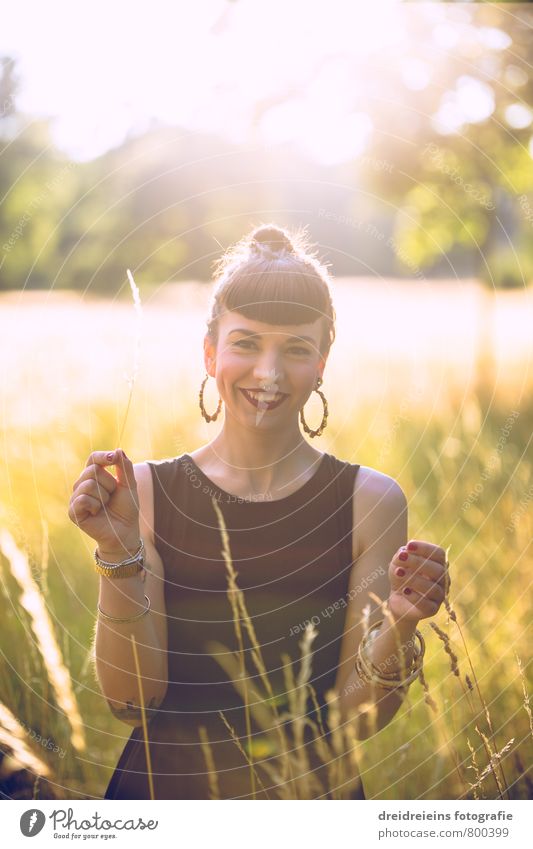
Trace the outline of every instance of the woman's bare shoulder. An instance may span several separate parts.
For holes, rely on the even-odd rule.
[[[354,493],[360,492],[370,496],[382,495],[387,492],[398,493],[403,492],[400,485],[393,477],[374,468],[361,465],[355,478],[354,485]]]
[[[400,512],[407,509],[407,499],[401,486],[393,477],[374,468],[361,465],[355,477],[354,484],[353,499],[354,557],[358,557],[369,538],[373,538],[377,528],[385,522],[390,521]]]

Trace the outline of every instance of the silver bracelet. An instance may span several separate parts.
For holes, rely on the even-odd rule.
[[[111,616],[103,612],[99,604],[98,605],[98,611],[101,616],[106,620],[117,623],[133,622],[138,620],[148,613],[151,607],[151,603],[149,598],[145,594],[144,598],[146,599],[147,604],[143,611],[140,613],[131,617],[122,618],[116,617]]]
[[[102,560],[98,553],[98,549],[96,547],[94,554],[96,562],[101,565],[109,567],[120,566],[129,564],[135,562],[140,559],[144,552],[144,541],[141,536],[139,547],[135,553],[129,557],[118,563],[109,562]]]

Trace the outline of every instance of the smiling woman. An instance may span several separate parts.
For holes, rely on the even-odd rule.
[[[356,768],[345,783],[335,784],[334,755],[319,758],[307,723],[299,739],[289,737],[299,781],[296,792],[276,760],[276,728],[265,726],[266,697],[283,712],[294,711],[295,694],[286,675],[286,661],[300,662],[300,623],[317,623],[300,722],[313,718],[329,740],[328,692],[336,694],[340,714],[363,739],[389,722],[420,667],[423,646],[416,652],[417,621],[436,613],[444,596],[444,551],[435,545],[413,540],[407,552],[407,502],[399,485],[386,475],[313,448],[299,429],[299,419],[312,439],[327,425],[327,399],[319,428],[310,429],[302,411],[313,389],[320,385],[335,331],[328,271],[308,250],[302,233],[294,236],[271,224],[252,231],[216,264],[217,281],[204,338],[205,377],[200,394],[200,410],[207,423],[217,418],[224,402],[224,422],[215,438],[188,455],[133,465],[124,455],[117,467],[119,482],[102,470],[114,457],[98,451],[73,489],[72,510],[91,511],[79,525],[99,541],[101,588],[96,654],[100,685],[115,716],[135,727],[110,781],[105,798],[204,799],[219,798],[365,798]],[[235,622],[234,595],[228,592],[228,556],[252,623],[245,633]],[[222,398],[213,416],[204,408],[203,387],[212,375]],[[362,705],[376,707],[375,725],[369,730]],[[256,653],[261,653],[271,689],[266,692]],[[139,662],[126,645],[131,630],[139,647]],[[391,616],[384,621],[375,598],[387,601]],[[141,710],[136,672],[139,668],[147,717]],[[233,675],[236,648],[244,666]],[[212,762],[203,759],[206,739],[211,746]],[[228,534],[222,546],[220,515]],[[243,643],[243,635],[257,641],[250,649]]]

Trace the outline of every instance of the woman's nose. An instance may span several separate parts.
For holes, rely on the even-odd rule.
[[[272,385],[281,381],[283,377],[282,370],[277,368],[275,357],[270,356],[269,358],[265,358],[258,363],[254,369],[254,378],[263,384]]]

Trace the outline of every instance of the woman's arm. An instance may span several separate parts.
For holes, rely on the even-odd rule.
[[[135,464],[134,468],[138,488],[140,511],[140,532],[145,545],[146,580],[142,581],[139,575],[114,579],[100,576],[99,604],[104,613],[118,617],[127,617],[137,615],[146,606],[145,595],[151,600],[151,610],[138,621],[130,623],[113,623],[98,616],[94,649],[96,671],[100,687],[113,714],[126,724],[137,726],[142,724],[141,702],[131,636],[135,639],[142,683],[143,700],[147,717],[158,708],[164,697],[168,683],[167,631],[164,592],[164,565],[152,541],[152,531],[146,521],[148,507],[153,501],[150,470],[146,464]],[[101,558],[110,562],[119,562],[128,556],[124,551],[99,551]],[[131,541],[131,552],[137,548],[139,539]]]
[[[376,704],[375,731],[379,730],[389,723],[401,705],[403,697],[397,693],[362,681],[354,667],[358,646],[364,634],[363,619],[363,608],[370,603],[369,627],[381,619],[385,619],[372,643],[371,654],[372,662],[388,673],[401,670],[401,662],[398,650],[398,640],[378,604],[369,595],[370,591],[384,601],[388,599],[391,589],[388,573],[391,560],[399,548],[406,544],[408,528],[408,508],[406,498],[400,486],[391,477],[362,466],[357,476],[354,497],[354,513],[360,550],[351,571],[344,632],[341,647],[339,667],[335,689],[339,696],[339,707],[344,721],[350,716],[356,717],[355,733],[358,739],[366,739],[374,730],[365,711],[356,719],[361,705],[369,703]],[[397,620],[398,635],[404,651],[404,661],[407,669],[414,653],[413,637],[417,622]],[[376,697],[373,703],[373,689]]]
[[[368,655],[372,663],[384,674],[391,673],[404,677],[414,655],[416,625],[422,619],[434,616],[444,600],[446,588],[450,583],[447,573],[446,553],[440,546],[421,540],[410,540],[407,546],[407,502],[401,487],[390,477],[363,466],[362,480],[356,480],[354,496],[354,522],[360,547],[351,575],[348,605],[336,686],[342,719],[355,718],[355,734],[360,739],[365,739],[388,724],[403,701],[403,692],[387,690],[378,683],[367,683],[360,678],[354,667],[355,656],[364,631],[363,608],[370,604],[369,627],[380,619],[384,620],[368,648]],[[386,602],[391,620],[381,612],[381,607],[368,593]],[[376,714],[371,722],[370,712]]]

